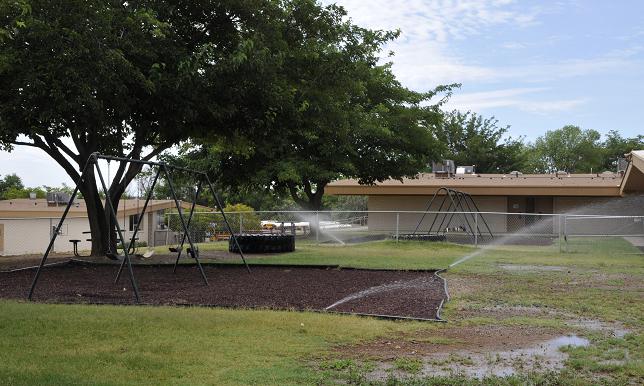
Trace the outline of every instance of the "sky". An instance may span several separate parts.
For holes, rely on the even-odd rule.
[[[404,86],[419,91],[428,91],[441,84],[461,83],[447,104],[446,109],[470,110],[488,117],[495,116],[501,126],[510,125],[510,135],[532,141],[547,131],[571,124],[605,133],[616,129],[625,137],[644,134],[644,126],[640,121],[641,111],[644,106],[644,0],[562,0],[558,1],[482,0],[323,0],[325,4],[335,3],[344,7],[355,24],[374,29],[401,30],[401,38],[385,47],[383,56],[392,50],[393,71]],[[10,153],[0,152],[0,175],[17,172],[28,186],[48,185],[53,186],[71,182],[62,169],[39,150],[21,147]]]

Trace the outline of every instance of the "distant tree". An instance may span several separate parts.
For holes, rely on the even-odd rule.
[[[635,150],[640,150],[644,149],[644,135],[640,135],[630,138],[623,138],[618,131],[610,130],[605,136],[602,146],[603,149],[601,169],[614,171],[616,168],[618,158],[623,158],[625,154]]]
[[[257,230],[261,229],[261,222],[259,217],[253,208],[247,205],[239,203],[240,204],[229,204],[223,209],[227,213],[235,213],[226,217],[233,231],[234,232],[238,232],[241,224],[241,230]],[[227,229],[223,219],[218,216],[219,220],[216,225],[216,229],[219,231],[227,231]]]
[[[549,173],[557,171],[582,172],[598,171],[602,166],[603,154],[600,133],[594,130],[583,130],[577,126],[567,125],[558,130],[548,131],[545,135],[538,137],[530,149],[530,168],[535,172]]]
[[[507,135],[509,126],[504,127],[498,126],[498,120],[493,117],[487,118],[472,112],[463,113],[458,111],[452,111],[446,115],[440,127],[436,132],[437,139],[444,146],[441,158],[454,160],[457,165],[475,165],[478,173],[502,173],[524,169],[526,164],[525,147],[522,138],[513,138]]]
[[[24,189],[24,186],[21,178],[14,173],[14,174],[5,175],[4,178],[0,178],[0,199],[15,198],[13,197],[7,197],[7,192],[12,191],[20,191]]]

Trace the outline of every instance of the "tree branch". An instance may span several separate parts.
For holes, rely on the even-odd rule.
[[[43,150],[59,164],[74,181],[78,181],[80,177],[79,173],[76,169],[63,154],[58,151],[57,152],[57,148],[48,146],[40,137],[35,136],[33,139],[34,143],[28,146],[38,147]]]
[[[33,143],[18,141],[14,141],[10,144],[22,146],[26,146],[38,148],[42,148],[41,147]]]
[[[77,163],[80,164],[79,155],[74,153],[71,149],[64,144],[59,138],[54,137],[50,134],[47,134],[44,136],[50,148],[56,147],[60,149],[64,152]]]
[[[286,184],[291,196],[295,202],[299,205],[304,207],[308,206],[308,202],[300,197],[299,196],[297,190],[297,188],[295,184],[291,182],[287,182]]]

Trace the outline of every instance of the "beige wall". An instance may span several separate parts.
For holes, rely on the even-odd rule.
[[[44,254],[50,240],[52,228],[58,224],[59,219],[37,218],[35,219],[0,219],[0,224],[4,225],[4,250],[0,250],[0,256],[31,254]],[[81,233],[89,230],[89,223],[87,218],[67,218],[64,222],[60,233],[55,240],[53,252],[60,253],[71,253],[74,245],[69,241],[73,239],[82,240],[78,245],[80,251],[86,251],[91,249],[91,242],[87,240],[91,235]],[[157,216],[156,212],[144,217],[144,218],[137,236],[140,242],[148,242],[148,224],[156,224],[155,220]],[[129,216],[124,219],[120,215],[119,224],[124,233],[126,240],[133,234],[129,230]]]
[[[644,216],[644,196],[629,196],[618,198],[588,197],[555,197],[550,200],[538,197],[535,201],[535,212],[546,214],[551,213],[568,214],[634,216]],[[559,234],[560,217],[492,214],[483,214],[493,233],[519,232],[533,234]],[[623,219],[578,219],[568,215],[564,231],[571,235],[605,234],[639,235],[644,234],[644,220],[631,218]],[[424,211],[432,196],[368,196],[368,211]],[[394,233],[396,229],[396,213],[369,213],[369,230]],[[509,212],[508,199],[504,196],[474,196],[474,200],[482,212]],[[399,213],[399,233],[408,233],[414,231],[423,214],[413,214]],[[427,232],[436,215],[427,214],[418,230]],[[464,219],[455,215],[450,226],[466,225]],[[442,196],[438,197],[430,211],[438,211]],[[434,225],[436,230],[443,216],[439,215]],[[484,232],[483,225],[479,222],[480,229]],[[562,229],[565,222],[561,219]]]
[[[432,196],[368,196],[368,211],[425,211]],[[370,213],[368,222],[369,230],[394,232],[396,228],[396,213]],[[507,197],[482,196],[473,198],[481,212],[505,212],[507,208]],[[408,233],[414,231],[423,214],[416,214],[400,213],[399,218],[399,233]],[[506,221],[504,216],[485,215],[485,218],[493,232],[506,232]],[[427,214],[418,230],[428,230],[436,215]],[[465,218],[456,216],[452,220],[451,225],[466,225]],[[444,196],[438,196],[429,211],[437,211]],[[434,227],[438,226],[444,216],[438,215]],[[443,211],[447,208],[449,201],[445,201]],[[483,224],[479,224],[482,230]]]
[[[619,198],[573,197],[556,197],[554,204],[556,213],[568,214],[563,231],[570,235],[595,235],[599,234],[606,235],[631,235],[644,234],[644,224],[641,218],[575,218],[573,215],[644,216],[644,195],[632,195]]]

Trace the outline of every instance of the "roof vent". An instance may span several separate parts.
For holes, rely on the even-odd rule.
[[[62,192],[48,192],[47,195],[47,202],[48,206],[53,206],[64,205],[68,203],[70,199],[70,195],[68,193]]]
[[[456,169],[456,173],[457,175],[462,174],[474,174],[475,170],[475,166],[474,165],[471,165],[467,166],[458,166]]]
[[[557,177],[566,176],[569,174],[568,172],[564,171],[557,171],[555,174]]]
[[[435,177],[440,178],[445,178],[453,176],[456,172],[456,168],[455,164],[453,160],[444,160],[443,163],[432,163],[432,170],[434,173]]]
[[[37,196],[37,193],[35,192],[30,192],[29,195],[29,199],[32,200],[36,200]]]

